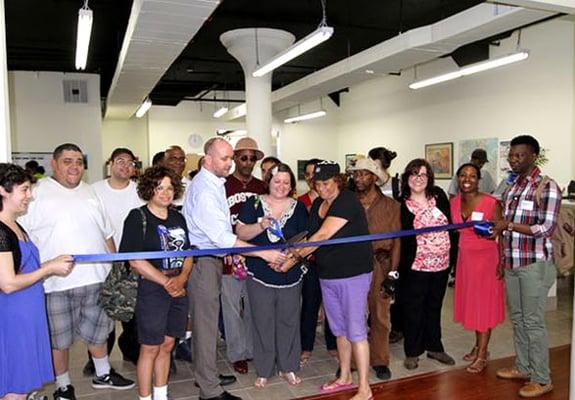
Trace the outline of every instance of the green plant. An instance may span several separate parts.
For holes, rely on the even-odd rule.
[[[546,164],[549,160],[546,153],[547,153],[548,149],[542,148],[541,147],[539,154],[536,159],[535,162],[535,166],[540,167],[541,167]]]

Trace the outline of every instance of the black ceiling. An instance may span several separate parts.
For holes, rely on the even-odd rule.
[[[313,31],[321,20],[322,13],[320,0],[223,0],[212,15],[165,74],[151,93],[153,103],[174,105],[184,98],[197,97],[209,89],[228,90],[242,90],[244,86],[242,68],[220,43],[219,36],[228,30],[246,27],[269,27],[287,30],[300,39]],[[273,75],[273,89],[279,88],[342,59],[366,49],[401,32],[438,21],[482,2],[481,0],[327,0],[327,23],[334,28],[334,34],[330,40],[275,71]],[[14,70],[74,71],[75,34],[78,9],[82,6],[83,0],[7,0],[6,5],[8,68]],[[90,0],[89,5],[94,12],[93,34],[86,72],[101,73],[101,96],[106,97],[114,72],[131,8],[132,0]]]

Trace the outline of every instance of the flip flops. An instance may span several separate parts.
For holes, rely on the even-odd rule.
[[[353,388],[354,386],[353,382],[347,383],[338,383],[337,380],[332,380],[324,384],[320,387],[321,393],[332,393],[347,390]]]

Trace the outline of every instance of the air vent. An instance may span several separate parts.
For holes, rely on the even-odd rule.
[[[83,80],[63,80],[63,84],[64,100],[65,103],[88,103],[87,86],[87,81]]]

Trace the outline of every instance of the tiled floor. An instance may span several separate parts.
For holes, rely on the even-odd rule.
[[[269,380],[265,389],[257,389],[252,386],[255,378],[253,365],[248,375],[238,375],[238,382],[226,389],[246,400],[260,400],[291,399],[318,393],[320,385],[332,377],[337,367],[336,361],[326,352],[322,339],[323,335],[318,333],[316,347],[308,365],[299,374],[303,382],[297,386],[291,386],[278,377]],[[547,313],[547,323],[550,347],[571,343],[571,331],[573,278],[560,280],[558,286],[558,309]],[[125,391],[93,390],[90,385],[90,379],[82,376],[82,368],[86,359],[84,346],[78,344],[72,349],[71,366],[71,377],[76,390],[77,397],[84,399],[112,400],[135,399],[137,394],[135,389]],[[443,309],[443,335],[445,348],[457,361],[456,368],[466,364],[460,359],[473,345],[474,333],[465,331],[459,326],[452,322],[452,312],[453,290],[449,288]],[[193,383],[192,365],[184,362],[178,362],[178,372],[172,379],[169,385],[170,394],[173,399],[198,399],[198,390]],[[452,367],[447,367],[426,358],[422,359],[418,370],[408,371],[403,366],[403,352],[401,343],[391,346],[391,363],[390,368],[394,379]],[[512,328],[508,320],[493,331],[490,348],[491,358],[500,358],[513,355]],[[127,377],[135,380],[135,368],[131,363],[123,362],[118,350],[113,350],[112,363],[115,368]],[[224,342],[218,347],[220,372],[225,373],[232,373],[230,366],[225,360]],[[49,385],[44,391],[50,398],[54,388]],[[372,372],[370,380],[374,383],[380,382]]]

